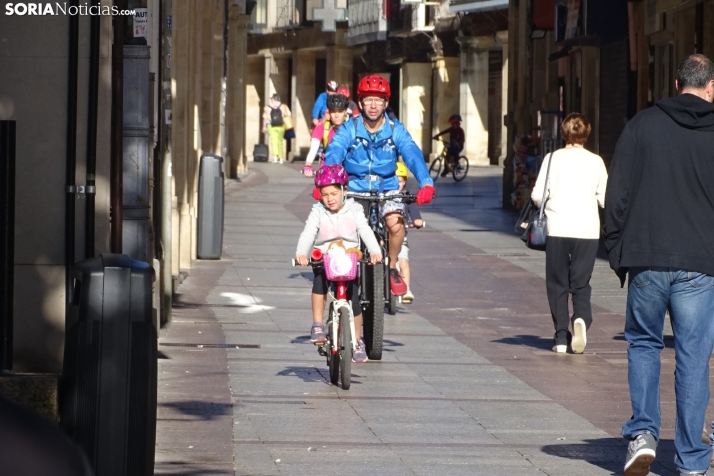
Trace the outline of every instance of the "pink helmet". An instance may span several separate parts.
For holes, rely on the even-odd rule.
[[[315,183],[316,187],[321,187],[338,184],[343,185],[347,185],[349,178],[347,173],[341,165],[331,164],[321,166],[315,175]]]

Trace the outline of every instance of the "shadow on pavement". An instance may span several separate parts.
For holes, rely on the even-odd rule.
[[[207,469],[203,470],[199,469],[187,469],[177,471],[169,470],[168,472],[160,471],[155,471],[155,476],[177,476],[200,475],[232,475],[235,473],[233,471],[227,470]],[[170,462],[166,463],[161,463],[161,465],[183,465],[186,463],[176,462]]]
[[[315,367],[301,366],[289,366],[275,375],[280,376],[284,376],[297,377],[301,378],[305,382],[319,382],[328,383],[325,379],[321,374]]]
[[[500,343],[512,345],[527,346],[544,350],[550,350],[553,346],[553,338],[545,338],[540,336],[530,335],[518,335],[511,337],[490,341],[496,343]]]
[[[214,417],[232,414],[232,404],[228,403],[217,403],[205,401],[193,400],[183,401],[164,403],[160,403],[161,407],[171,408],[178,411],[183,414],[192,416],[199,417],[205,420],[213,420]]]
[[[627,450],[626,440],[610,438],[583,440],[581,443],[548,445],[541,448],[545,454],[575,460],[585,461],[591,464],[612,472],[612,475],[623,475],[625,455]],[[650,475],[669,476],[675,475],[673,464],[674,445],[672,440],[660,440],[657,451],[657,459],[650,469]],[[667,468],[672,465],[672,470]],[[666,463],[665,467],[662,463]]]

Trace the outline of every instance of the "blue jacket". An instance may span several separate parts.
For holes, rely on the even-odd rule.
[[[317,119],[321,120],[324,116],[327,109],[327,92],[322,92],[317,98],[313,107],[312,114],[312,119]]]
[[[409,169],[415,176],[420,188],[426,185],[433,185],[421,151],[401,122],[387,120],[380,130],[377,142],[372,142],[361,118],[357,117],[346,122],[339,129],[326,149],[325,164],[339,164],[344,166],[350,178],[349,189],[356,192],[364,192],[372,190],[385,191],[398,189],[399,181],[395,174],[397,159],[400,154]],[[369,180],[369,175],[382,177],[382,180]]]

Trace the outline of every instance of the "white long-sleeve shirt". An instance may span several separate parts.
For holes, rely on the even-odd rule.
[[[531,198],[536,205],[540,206],[543,196],[549,161],[552,159],[546,194],[545,214],[548,220],[548,236],[566,237],[586,239],[598,239],[600,235],[600,224],[598,207],[604,207],[607,181],[607,172],[601,157],[579,147],[566,147],[546,156],[541,167]]]

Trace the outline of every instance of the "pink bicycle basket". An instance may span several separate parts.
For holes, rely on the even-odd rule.
[[[349,281],[355,279],[357,275],[358,263],[358,254],[350,253],[345,254],[333,255],[328,254],[324,255],[326,278],[330,281]]]

